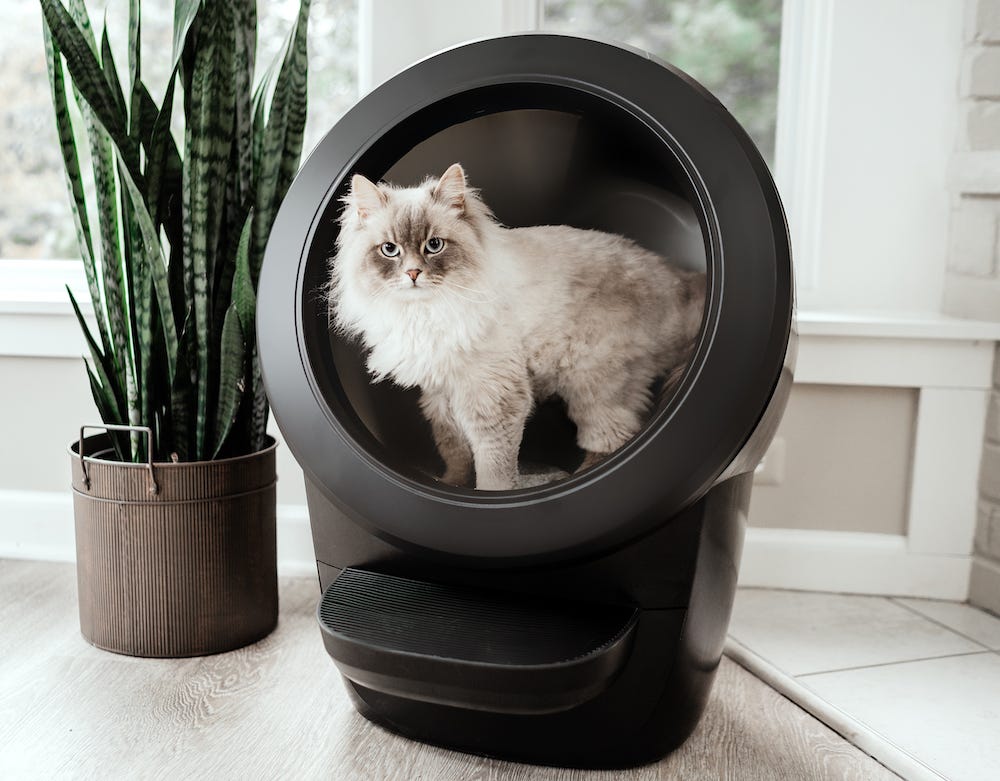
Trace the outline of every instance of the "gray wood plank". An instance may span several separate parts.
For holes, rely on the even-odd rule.
[[[182,660],[143,660],[106,653],[89,646],[79,634],[75,598],[75,570],[71,565],[5,560],[0,561],[0,778],[179,778],[244,779],[250,778],[523,781],[698,779],[890,779],[896,776],[735,664],[724,660],[707,712],[697,731],[682,748],[659,763],[627,771],[593,772],[529,766],[466,755],[409,741],[368,723],[353,710],[333,665],[325,653],[313,615],[319,589],[313,579],[282,579],[280,626],[264,641],[229,654]]]

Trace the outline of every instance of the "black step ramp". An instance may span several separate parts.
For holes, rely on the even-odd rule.
[[[425,582],[348,567],[325,591],[317,612],[327,650],[344,676],[360,685],[386,693],[427,702],[502,713],[537,714],[564,711],[589,700],[607,688],[628,659],[639,612],[632,607],[543,600],[528,596]]]

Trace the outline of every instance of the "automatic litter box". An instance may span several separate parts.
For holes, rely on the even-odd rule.
[[[700,718],[720,659],[735,590],[752,476],[777,426],[791,386],[795,345],[792,268],[786,224],[774,184],[754,144],[719,102],[687,76],[646,55],[591,39],[535,33],[474,42],[423,60],[367,95],[327,134],[300,171],[275,219],[258,289],[259,352],[273,411],[290,448],[303,468],[322,597],[317,611],[323,639],[359,711],[374,722],[415,739],[476,753],[545,764],[600,767],[632,765],[656,759],[682,742]],[[707,271],[708,291],[699,344],[677,390],[663,397],[640,434],[604,462],[554,483],[508,492],[478,492],[437,482],[441,467],[414,391],[368,381],[359,347],[331,333],[323,290],[338,228],[336,218],[353,174],[410,185],[458,160],[504,225],[566,224],[621,233],[685,266]],[[581,457],[565,414],[557,404],[540,406],[526,428],[522,459],[573,472]]]

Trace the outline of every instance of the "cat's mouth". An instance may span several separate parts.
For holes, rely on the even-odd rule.
[[[436,285],[431,284],[418,279],[415,283],[408,280],[404,283],[397,284],[397,288],[403,295],[412,296],[416,296],[429,293]]]

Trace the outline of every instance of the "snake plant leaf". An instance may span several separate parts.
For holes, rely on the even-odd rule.
[[[305,0],[300,5],[299,16],[292,45],[287,62],[287,83],[282,83],[280,74],[277,86],[287,96],[285,121],[286,125],[285,138],[280,158],[279,174],[275,196],[275,211],[286,193],[297,171],[301,156],[306,119],[306,111],[308,87],[308,66],[307,33],[309,9],[310,5],[309,0]],[[268,232],[273,218],[273,214],[268,225]]]
[[[173,451],[181,461],[187,461],[194,457],[194,424],[192,409],[196,394],[197,372],[196,342],[194,332],[194,316],[192,307],[187,311],[180,334],[177,355],[177,370],[170,384],[170,415],[173,438],[171,445]]]
[[[128,111],[125,101],[125,97],[120,83],[107,32],[107,16],[105,11],[104,26],[101,38],[101,68],[116,104],[116,108],[119,114],[127,117]]]
[[[180,62],[190,29],[203,6],[205,0],[176,0],[174,6],[172,60],[174,67]]]
[[[167,272],[160,245],[155,227],[137,186],[123,163],[118,168],[128,192],[131,206],[142,235],[143,257],[148,266],[161,315],[162,329],[166,350],[168,376],[172,383],[176,372],[178,341],[176,325],[167,277]]]
[[[253,392],[250,434],[251,438],[251,452],[256,452],[264,447],[269,411],[269,406],[264,387],[257,345],[255,343],[252,354],[252,370],[251,374]]]
[[[87,373],[92,395],[102,420],[106,423],[120,424],[124,422],[117,414],[107,395],[106,390],[101,384],[90,367],[85,361],[85,366]],[[128,440],[119,432],[109,432],[109,436],[117,457],[121,462],[130,460],[129,455]]]
[[[57,130],[63,158],[66,181],[79,248],[81,253],[90,296],[95,312],[102,311],[102,295],[99,285],[83,182],[71,116],[69,110],[60,52],[51,35],[47,22],[43,18],[43,36],[45,45],[47,65],[55,112]],[[101,340],[105,350],[110,349],[110,339],[102,318],[98,317],[98,324]]]
[[[194,303],[194,329],[198,356],[197,411],[195,434],[195,455],[200,459],[205,451],[209,416],[209,381],[212,329],[209,320],[212,273],[209,238],[219,205],[218,200],[213,203],[212,192],[218,183],[211,178],[217,169],[215,156],[219,154],[219,141],[225,142],[229,140],[219,117],[217,81],[220,75],[217,70],[218,51],[216,31],[219,25],[219,4],[209,6],[199,28],[199,45],[195,52],[191,76],[190,105],[185,132],[185,160],[183,181],[184,201],[184,262],[190,266],[188,291]]]
[[[130,197],[123,190],[121,200],[122,219],[124,230],[127,279],[132,315],[129,320],[139,410],[141,420],[151,420],[153,411],[152,363],[154,359],[153,348],[154,343],[152,274],[149,264],[146,260],[141,228]]]
[[[134,385],[134,375],[128,343],[128,311],[124,292],[125,284],[119,239],[118,207],[119,203],[115,173],[114,155],[108,134],[95,120],[89,105],[81,103],[80,107],[91,143],[91,155],[95,181],[95,191],[101,240],[101,263],[105,300],[105,308],[114,350],[114,360],[120,383],[128,388]],[[102,71],[122,113],[125,112],[124,98],[118,80],[116,67],[108,42],[106,24],[102,40]],[[75,0],[73,14],[79,14],[87,24],[86,12],[81,0]]]
[[[249,247],[252,229],[252,214],[249,214],[242,231],[236,255],[236,269],[233,284],[233,304],[237,309],[247,344],[250,348],[251,355],[249,375],[250,385],[249,395],[250,405],[250,448],[253,453],[264,446],[268,414],[268,407],[257,350],[255,335],[255,323],[256,297],[249,266]]]
[[[64,57],[75,88],[94,112],[95,119],[102,125],[118,148],[135,180],[141,182],[138,149],[132,142],[127,133],[127,118],[121,113],[98,62],[94,49],[67,9],[57,0],[40,0],[44,17],[52,36]]]
[[[238,0],[234,4],[234,36],[235,48],[232,63],[233,82],[235,89],[234,139],[237,150],[237,184],[234,204],[248,209],[251,204],[253,181],[252,135],[253,131],[253,89],[252,85],[255,61],[257,19],[256,0]]]
[[[183,247],[183,230],[181,205],[182,193],[183,163],[170,129],[176,79],[176,71],[170,75],[162,107],[156,112],[151,128],[143,133],[147,161],[146,170],[147,204],[157,226],[162,225],[168,242],[173,249]],[[155,104],[143,86],[142,111],[144,120],[152,114]]]
[[[149,188],[148,180],[149,176],[149,149],[156,120],[159,115],[160,110],[144,85],[139,84],[137,89],[136,106],[130,113],[130,133],[138,139],[146,154],[146,168],[145,177],[147,181],[147,192]]]
[[[216,425],[216,435],[212,458],[217,458],[232,430],[247,383],[246,370],[246,346],[237,306],[233,302],[227,311],[222,331],[220,349],[220,379],[217,410],[215,415]]]
[[[87,342],[93,364],[101,385],[105,390],[108,402],[118,421],[126,420],[126,408],[124,396],[121,389],[114,381],[113,367],[109,358],[100,348],[94,339],[87,323],[71,290],[67,284],[66,289],[76,317]]]
[[[89,140],[95,191],[101,252],[101,273],[103,306],[94,312],[103,312],[107,322],[101,332],[102,342],[113,369],[114,380],[117,387],[128,390],[134,386],[130,375],[125,320],[124,301],[121,289],[121,270],[118,237],[117,200],[112,151],[107,134],[96,120],[92,107],[83,99],[74,78],[73,91],[80,109],[86,135]],[[71,0],[70,12],[90,53],[96,54],[96,45],[88,14],[81,0]],[[108,88],[115,92],[110,83],[118,84],[109,50]]]
[[[282,63],[278,71],[261,143],[260,155],[257,161],[258,178],[255,202],[254,232],[251,247],[251,275],[254,280],[258,279],[265,246],[278,206],[288,186],[285,180],[287,170],[296,168],[301,151],[306,96],[307,48],[307,31],[310,0],[301,0],[298,16],[287,39]]]
[[[249,261],[249,249],[252,229],[253,217],[252,212],[247,218],[240,236],[236,254],[235,269],[232,292],[232,300],[239,316],[243,332],[249,336],[248,342],[253,342],[252,336],[255,326],[256,296],[250,274]]]
[[[141,82],[141,12],[139,0],[129,0],[128,53],[130,100],[129,111],[130,119],[141,114],[143,93],[148,97],[148,92]],[[142,126],[142,122],[132,122],[129,129],[133,131],[133,136]],[[108,25],[105,21],[105,30]]]
[[[263,77],[255,90],[253,98],[252,160],[254,181],[259,182],[261,165],[263,153],[263,144],[266,127],[266,112],[268,96],[272,93],[273,83],[277,59],[268,66]]]
[[[238,207],[232,206],[236,213],[230,212],[230,207],[227,202],[227,227],[224,242],[220,249],[220,258],[223,262],[217,264],[212,318],[214,333],[221,334],[225,316],[233,297],[233,281],[236,270],[234,257],[239,241],[241,227],[246,221],[247,210],[237,211]],[[235,199],[236,177],[230,176],[227,189],[227,195]],[[241,213],[244,217],[242,221],[238,220]]]
[[[207,160],[210,207],[206,239],[208,254],[209,285],[210,295],[215,295],[216,281],[229,259],[228,225],[224,225],[227,206],[238,207],[227,194],[234,190],[238,172],[234,149],[240,142],[235,124],[236,106],[236,85],[232,77],[234,66],[237,33],[235,19],[236,0],[217,5],[215,75],[212,86],[214,98],[210,106],[211,114],[206,125],[209,155]]]

